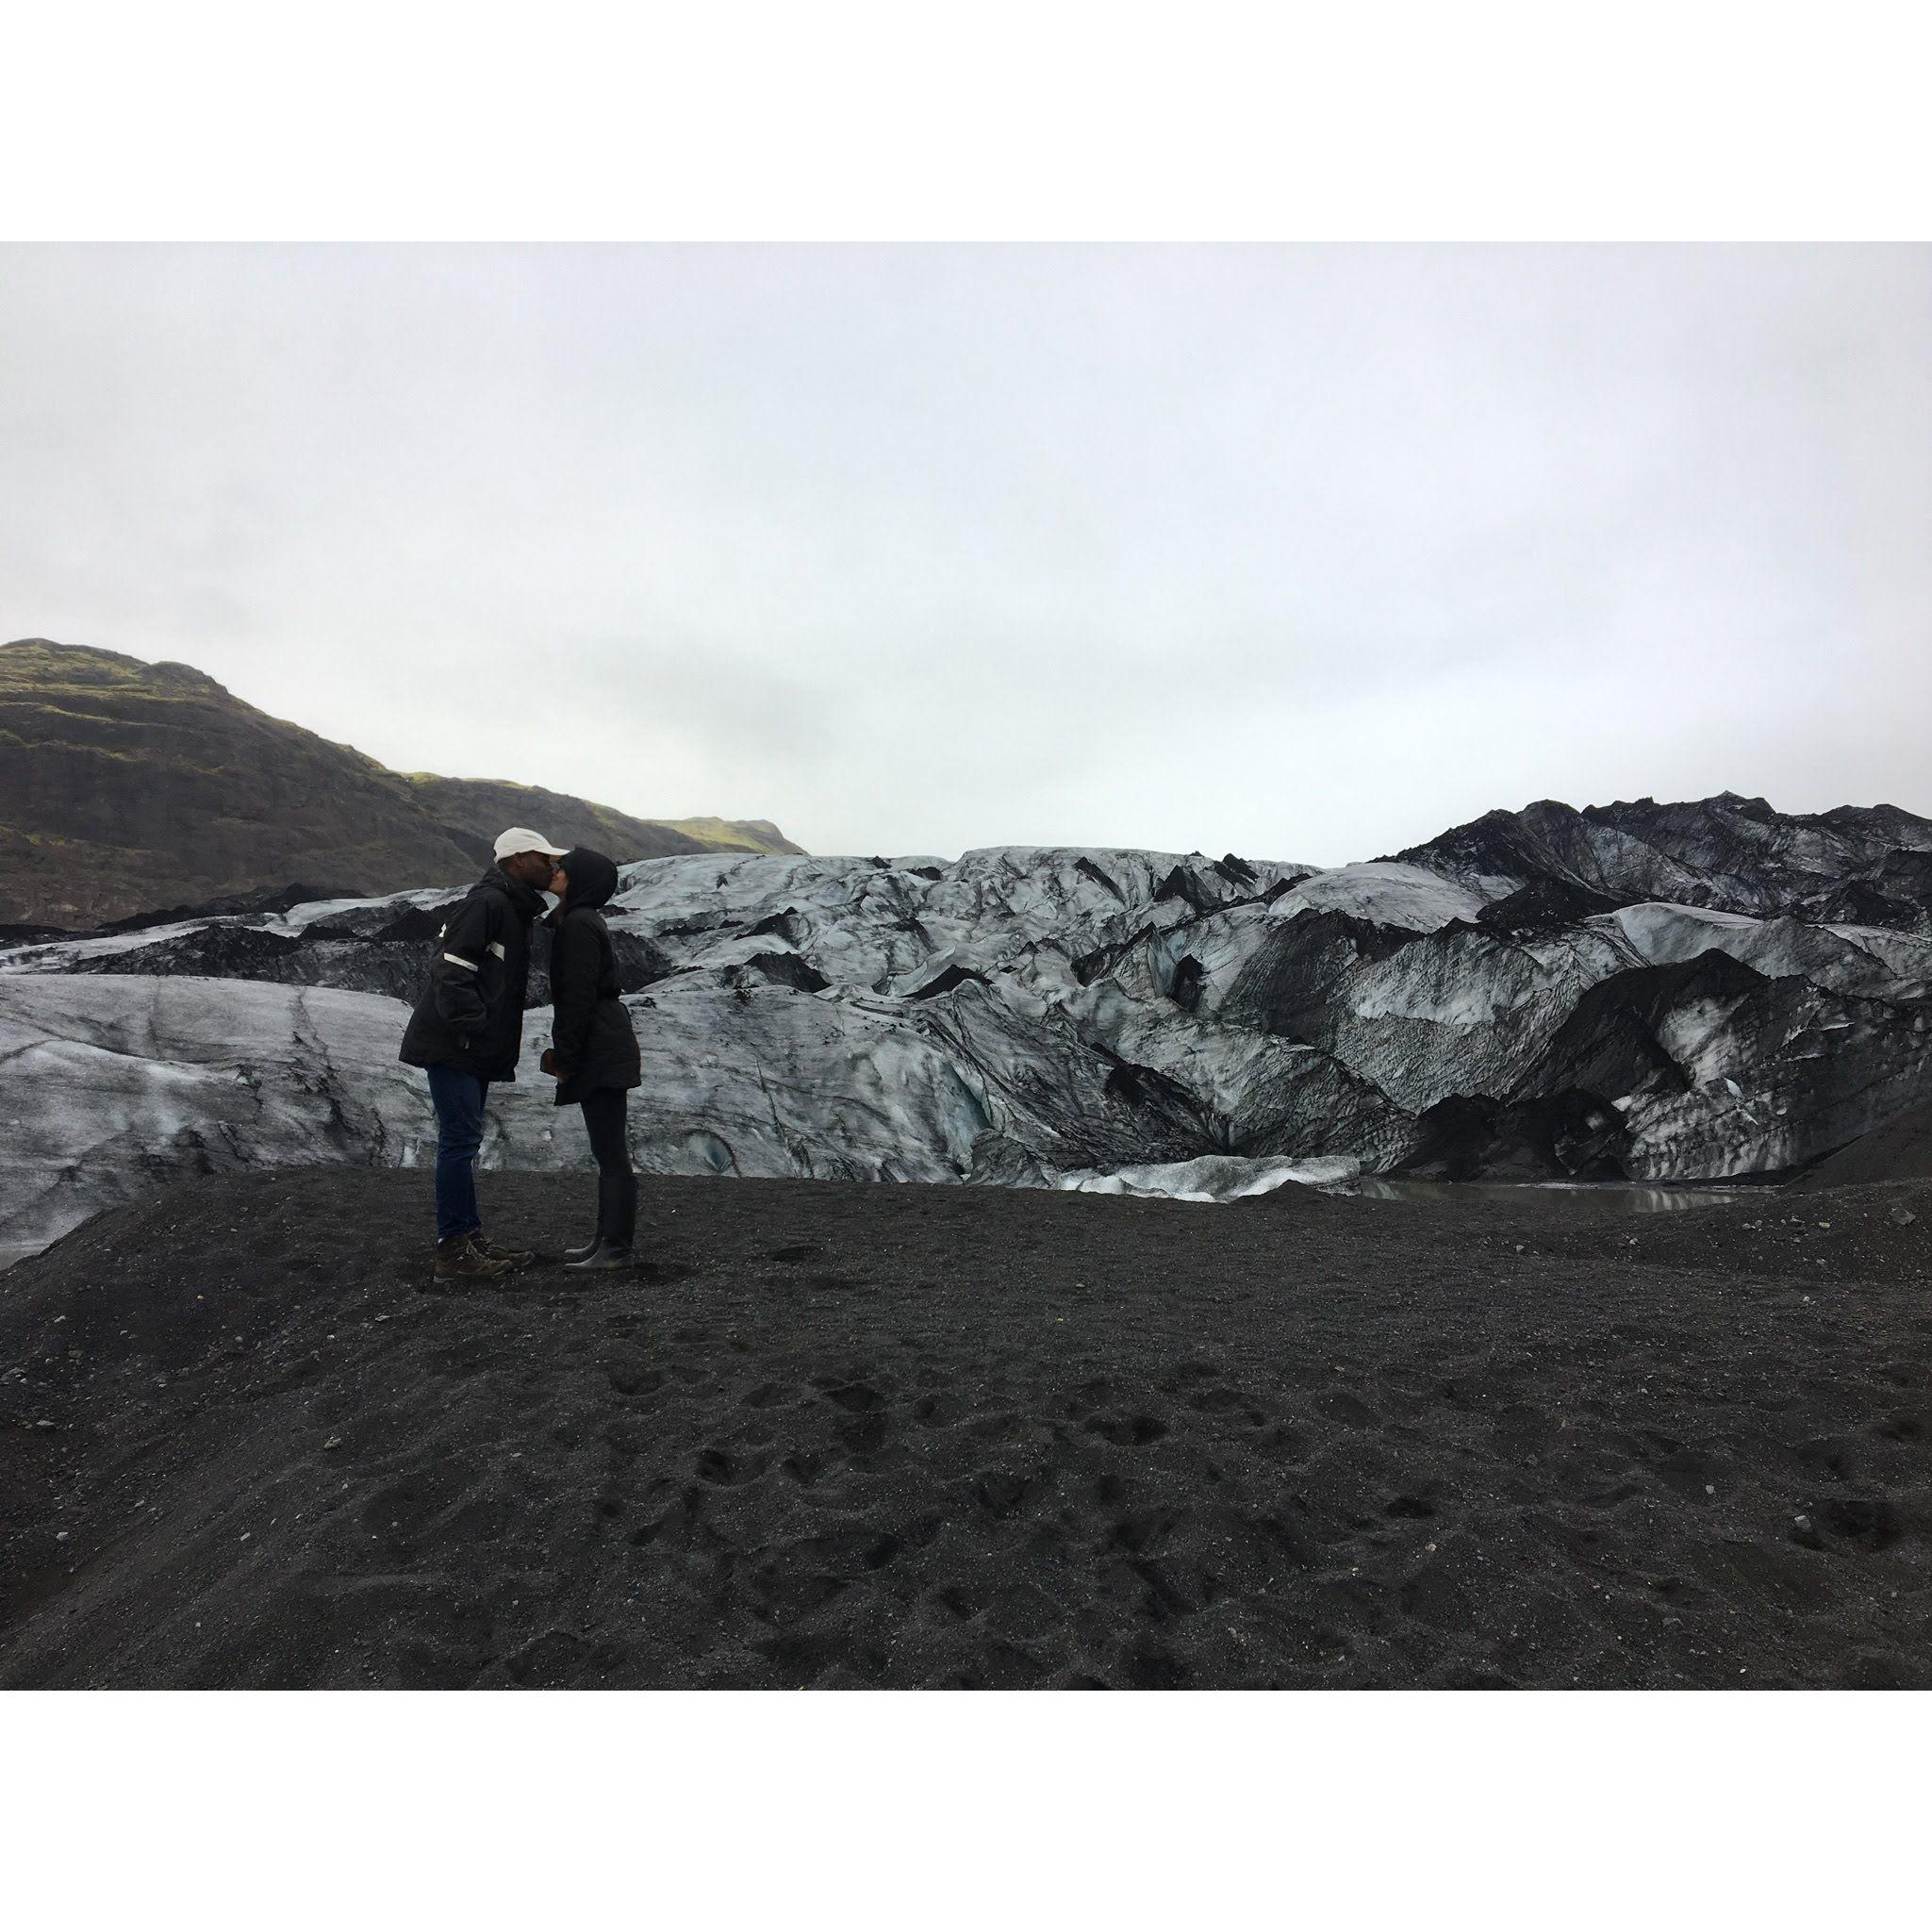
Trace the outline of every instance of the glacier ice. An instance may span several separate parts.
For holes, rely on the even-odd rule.
[[[1931,1046],[1932,922],[1920,900],[1932,827],[1902,814],[1789,821],[1742,801],[1494,816],[1394,859],[1339,867],[1118,849],[988,848],[957,858],[686,854],[625,867],[609,916],[644,1057],[632,1141],[645,1170],[1102,1188],[1214,1199],[1365,1174],[1700,1180],[1783,1170],[1831,1149],[1924,1098]],[[42,942],[0,951],[0,1259],[47,1242],[90,1213],[180,1170],[323,1161],[416,1164],[434,1145],[422,1077],[394,1061],[408,1001],[451,892],[438,889]],[[485,1163],[541,1168],[583,1164],[582,1131],[534,1068],[549,1025],[539,947],[521,1082],[492,1089]]]

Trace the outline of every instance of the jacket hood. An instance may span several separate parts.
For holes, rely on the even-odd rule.
[[[479,886],[502,890],[526,922],[541,915],[544,908],[543,896],[534,888],[511,877],[499,867],[491,867],[477,882]]]
[[[570,878],[569,893],[558,910],[563,911],[597,909],[611,900],[618,883],[618,867],[610,858],[587,848],[572,848],[558,864]]]

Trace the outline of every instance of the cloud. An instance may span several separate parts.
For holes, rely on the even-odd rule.
[[[654,815],[768,816],[823,849],[952,850],[1002,839],[1084,839],[1339,859],[1410,842],[1494,803],[1740,788],[1800,809],[1886,795],[1918,808],[1932,592],[1932,252],[1924,248],[933,247],[0,249],[0,540],[9,635],[39,634],[196,663],[253,701],[403,766],[520,776]]]

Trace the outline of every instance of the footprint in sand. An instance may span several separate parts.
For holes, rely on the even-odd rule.
[[[1309,1438],[1287,1425],[1278,1425],[1257,1438],[1257,1447],[1274,1460],[1292,1464],[1305,1460],[1310,1447]]]
[[[1332,1390],[1320,1396],[1316,1405],[1324,1414],[1349,1427],[1370,1428],[1379,1424],[1380,1419],[1377,1412],[1346,1391]]]
[[[1896,1508],[1883,1497],[1833,1497],[1814,1502],[1793,1521],[1792,1539],[1811,1549],[1834,1549],[1873,1553],[1887,1549],[1899,1541],[1904,1529]]]
[[[1152,1415],[1137,1414],[1127,1418],[1098,1416],[1089,1417],[1085,1425],[1088,1431],[1118,1445],[1140,1446],[1160,1440],[1170,1431],[1166,1423]]]
[[[1924,1438],[1928,1426],[1927,1416],[1922,1412],[1895,1414],[1874,1426],[1873,1432],[1885,1439],[1900,1443],[1915,1443]]]
[[[821,1572],[793,1570],[772,1562],[745,1576],[742,1587],[753,1614],[768,1623],[790,1622],[824,1606],[850,1587],[847,1578]]]
[[[612,1366],[608,1372],[609,1386],[617,1395],[628,1397],[652,1394],[662,1386],[665,1379],[661,1371],[633,1363],[619,1363]]]
[[[1253,1410],[1255,1399],[1243,1390],[1224,1386],[1216,1386],[1202,1390],[1188,1398],[1188,1407],[1205,1413],[1215,1413],[1240,1409]]]
[[[702,1481],[720,1486],[736,1486],[752,1479],[764,1470],[766,1459],[760,1456],[739,1457],[720,1448],[709,1447],[701,1451],[694,1465],[695,1472]]]
[[[1143,1515],[1124,1518],[1114,1523],[1109,1538],[1115,1546],[1136,1555],[1148,1551],[1151,1546],[1164,1543],[1180,1524],[1181,1518],[1174,1512],[1159,1511]]]
[[[980,1507],[995,1517],[1003,1518],[1015,1512],[1023,1502],[1031,1486],[1027,1477],[1007,1471],[993,1470],[983,1473],[975,1481],[973,1494]]]
[[[883,1416],[873,1414],[861,1414],[839,1426],[837,1434],[848,1449],[856,1455],[870,1455],[884,1446],[889,1435],[888,1424]]]
[[[1187,1668],[1179,1659],[1164,1651],[1147,1649],[1132,1650],[1123,1660],[1122,1675],[1129,1687],[1142,1690],[1179,1689],[1186,1684],[1188,1677]]]
[[[532,1641],[506,1660],[506,1670],[517,1683],[530,1685],[562,1684],[572,1680],[588,1646],[575,1633],[554,1628]]]

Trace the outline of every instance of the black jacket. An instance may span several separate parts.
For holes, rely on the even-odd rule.
[[[617,886],[617,867],[603,855],[579,848],[558,862],[570,880],[566,898],[550,918],[554,929],[550,966],[553,1015],[553,1042],[559,1077],[555,1098],[558,1105],[578,1104],[599,1088],[629,1089],[641,1084],[640,1055],[628,1011],[621,1001],[614,948],[601,908]]]
[[[452,913],[437,940],[427,981],[405,1033],[399,1058],[410,1065],[449,1065],[490,1082],[514,1081],[520,1046],[528,975],[531,924],[545,907],[542,895],[492,867]]]

